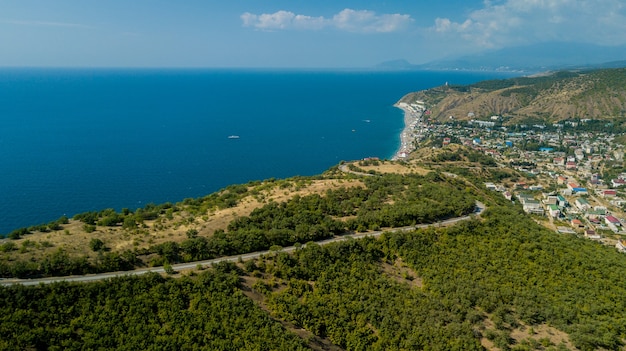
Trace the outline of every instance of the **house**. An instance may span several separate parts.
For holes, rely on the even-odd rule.
[[[604,218],[606,214],[606,210],[604,209],[595,209],[587,211],[586,215],[589,220],[592,221],[599,223],[601,218],[602,219]],[[596,220],[598,221],[593,221]]]
[[[621,207],[626,204],[626,200],[623,199],[618,197],[615,197],[614,199],[610,201],[611,204],[618,207]]]
[[[562,185],[567,183],[568,178],[564,176],[558,176],[557,179],[557,184]]]
[[[573,192],[575,188],[579,188],[579,185],[576,183],[571,182],[567,184],[568,189],[572,191]]]
[[[523,193],[519,193],[518,196],[519,199],[521,204],[525,204],[528,201],[534,200],[534,196],[530,194]]]
[[[612,179],[611,181],[612,187],[616,188],[622,186],[626,185],[626,180],[625,180],[621,178],[616,178],[618,179]]]
[[[597,234],[594,230],[590,229],[587,229],[586,231],[585,229],[584,236],[587,238],[595,240],[601,239],[601,235]]]
[[[577,228],[584,228],[584,226],[583,222],[579,219],[572,219],[570,223],[571,223],[572,227]]]
[[[609,197],[615,197],[617,195],[617,191],[613,189],[606,189],[601,192],[601,195],[606,198]]]
[[[552,195],[548,195],[546,199],[544,200],[544,204],[549,205],[558,205],[558,200],[557,196]]]
[[[572,189],[572,191],[577,195],[584,195],[588,194],[588,192],[586,188],[580,187],[577,187]]]
[[[523,205],[523,209],[526,213],[533,214],[544,215],[544,210],[539,201],[532,198],[524,197],[522,193],[518,196],[520,197],[520,201]]]
[[[626,253],[626,240],[618,240],[616,246],[617,250],[623,253]]]
[[[588,201],[584,198],[578,198],[575,202],[576,207],[578,207],[581,211],[585,211],[592,207],[590,206]]]
[[[615,217],[611,215],[609,215],[605,217],[605,221],[607,224],[611,223],[617,225],[615,226],[620,226],[621,224],[621,222]]]
[[[560,213],[561,213],[559,207],[556,205],[548,205],[548,209],[550,216],[554,217],[555,218],[559,217]]]
[[[565,165],[565,159],[561,157],[557,157],[553,159],[553,163],[556,165],[560,165],[561,166]]]
[[[569,205],[567,200],[561,195],[557,195],[557,205],[562,208],[565,207],[567,207]]]
[[[485,183],[486,188],[489,190],[496,191],[497,189],[496,185],[494,183],[488,182],[489,183]]]
[[[575,170],[577,168],[576,163],[572,161],[568,161],[567,163],[566,161],[565,168],[568,170]]]
[[[578,160],[582,160],[584,157],[584,153],[582,149],[576,149],[574,152],[575,158]]]

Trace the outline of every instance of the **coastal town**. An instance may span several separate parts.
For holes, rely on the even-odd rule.
[[[493,116],[478,119],[473,113],[468,113],[467,119],[457,120],[452,116],[445,122],[430,120],[430,113],[421,100],[410,104],[403,102],[397,104],[405,113],[405,127],[401,135],[401,146],[393,159],[398,160],[408,160],[412,151],[419,147],[450,148],[454,145],[462,145],[494,158],[499,169],[507,167],[517,170],[521,176],[518,181],[484,182],[485,189],[501,193],[503,197],[517,204],[539,223],[554,230],[558,233],[578,235],[608,245],[614,246],[620,251],[626,253],[626,171],[624,167],[624,146],[618,142],[614,127],[610,122],[594,120],[569,120],[551,124],[505,124],[506,116]]]

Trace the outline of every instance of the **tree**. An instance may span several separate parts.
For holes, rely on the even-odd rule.
[[[91,250],[95,252],[100,251],[104,249],[104,242],[101,240],[97,238],[92,238],[89,243],[89,246]]]
[[[171,264],[167,263],[165,263],[163,267],[165,272],[170,275],[176,274],[176,272],[173,268]]]

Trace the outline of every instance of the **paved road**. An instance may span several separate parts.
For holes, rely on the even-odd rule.
[[[65,281],[68,282],[87,282],[107,279],[115,277],[124,276],[142,275],[151,272],[160,273],[164,273],[164,267],[152,267],[138,269],[131,271],[125,271],[106,273],[75,276],[54,277],[33,279],[10,279],[0,280],[0,285],[5,286],[18,284],[25,285],[31,285],[46,284]],[[235,262],[241,259],[245,261],[250,259],[257,258],[263,255],[268,255],[270,251],[257,252],[233,256],[223,257],[209,260],[184,263],[172,265],[172,269],[177,270],[193,269],[200,265],[205,267],[222,262]],[[480,215],[484,210],[486,205],[476,200],[476,211],[471,215],[454,218],[430,224],[424,224],[387,230],[386,232],[395,231],[408,231],[420,228],[443,226],[453,225],[461,221],[469,220],[475,215]],[[376,231],[372,232],[348,234],[317,242],[320,246],[335,242],[366,237],[376,237],[381,235],[385,231]],[[291,252],[295,250],[295,246],[282,248],[282,252]]]

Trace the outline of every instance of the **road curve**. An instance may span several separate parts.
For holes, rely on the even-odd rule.
[[[0,280],[0,286],[21,285],[27,286],[31,285],[48,284],[58,282],[88,282],[108,279],[116,277],[140,275],[152,272],[157,273],[165,273],[164,267],[151,267],[149,268],[142,268],[130,271],[123,271],[104,273],[75,276],[54,277],[31,279],[8,279]],[[472,215],[457,217],[434,223],[428,224],[423,224],[381,231],[377,231],[362,233],[347,234],[316,242],[319,246],[346,240],[380,236],[383,232],[406,231],[423,228],[452,225],[462,221],[468,220],[476,215],[480,215],[486,208],[483,203],[476,201],[476,210]],[[231,256],[223,257],[207,260],[176,264],[172,265],[173,270],[178,270],[191,269],[200,266],[205,267],[222,262],[235,262],[241,260],[248,260],[272,253],[270,250],[263,251]],[[296,250],[296,245],[280,249],[284,252],[291,252]]]

